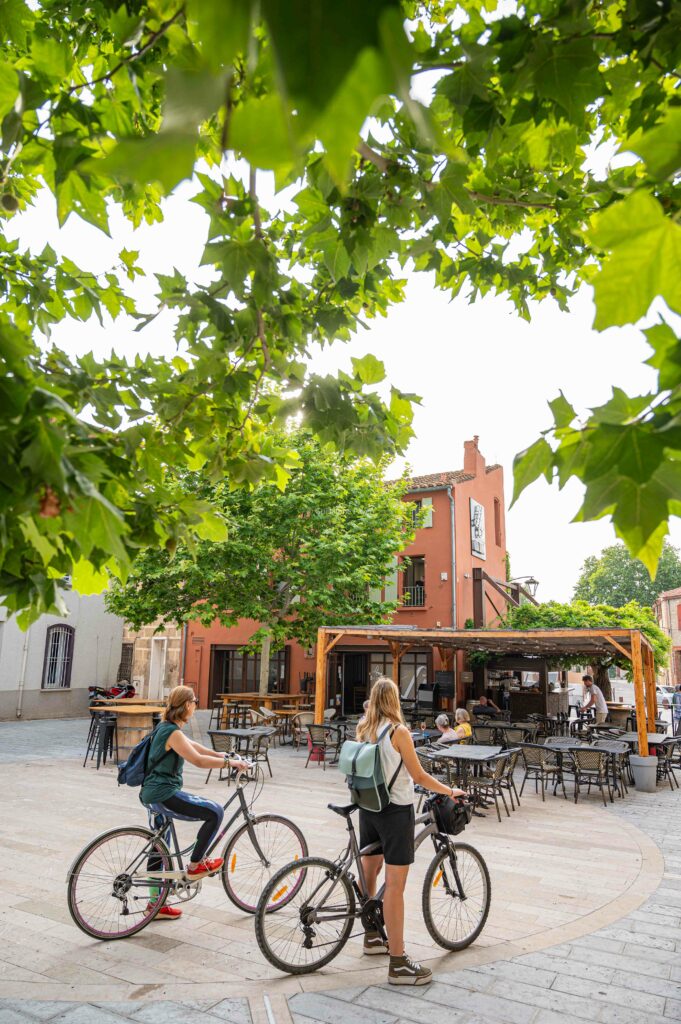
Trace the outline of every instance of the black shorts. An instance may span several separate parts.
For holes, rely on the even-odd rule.
[[[360,848],[376,843],[380,843],[380,848],[372,851],[371,855],[383,855],[386,864],[398,866],[411,865],[414,861],[414,844],[415,814],[413,804],[401,805],[391,803],[382,812],[372,812],[360,808],[359,814],[360,834]]]

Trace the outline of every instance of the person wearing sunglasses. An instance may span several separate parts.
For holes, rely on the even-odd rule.
[[[170,817],[181,820],[202,821],[185,875],[189,880],[198,880],[217,873],[223,865],[223,858],[206,859],[206,853],[218,832],[224,816],[223,807],[215,801],[183,791],[183,766],[186,761],[198,768],[217,769],[228,767],[238,770],[248,770],[250,763],[237,759],[230,759],[228,754],[219,754],[184,735],[182,728],[192,717],[199,703],[191,687],[179,685],[170,690],[160,724],[155,729],[148,756],[146,773],[139,798],[149,811],[150,823],[153,828],[161,828],[162,820]],[[182,912],[177,908],[164,905],[156,918],[178,919]],[[150,858],[148,865],[149,871],[161,869]],[[151,904],[158,895],[158,889],[150,893]]]

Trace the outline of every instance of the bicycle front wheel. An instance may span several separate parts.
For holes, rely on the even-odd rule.
[[[283,867],[307,856],[308,850],[304,835],[296,825],[285,817],[273,814],[257,816],[250,824],[245,824],[235,832],[225,849],[221,878],[227,896],[235,906],[248,913],[255,913],[260,895],[270,878]]]
[[[462,950],[475,941],[485,925],[491,904],[491,882],[486,863],[479,852],[468,844],[450,842],[446,848],[438,852],[429,865],[424,880],[422,894],[422,907],[424,919],[430,935],[439,945],[449,950]],[[457,882],[457,874],[460,881],[463,898],[460,894]]]
[[[263,891],[257,906],[255,919],[256,937],[262,953],[271,964],[279,970],[291,974],[311,973],[329,963],[342,949],[350,936],[355,916],[355,898],[351,884],[345,875],[338,876],[336,867],[331,861],[314,857],[308,857],[285,866],[272,877]]]
[[[146,871],[171,871],[171,856],[166,844],[149,830],[141,827],[113,829],[97,837],[78,856],[69,871],[67,897],[70,914],[77,926],[95,939],[112,940],[128,937],[139,931],[152,921],[166,900],[170,885],[168,880],[156,880],[146,877]]]

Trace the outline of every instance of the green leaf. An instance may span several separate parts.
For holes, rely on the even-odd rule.
[[[15,69],[9,64],[5,62],[0,62],[0,121],[4,118],[5,114],[12,110],[19,92],[19,88],[18,77]]]
[[[168,195],[181,180],[191,177],[194,165],[195,147],[195,138],[183,132],[168,131],[140,140],[122,140],[102,159],[92,159],[80,165],[95,175],[110,175],[115,179],[125,182],[137,182],[145,186],[152,182],[159,182]]]
[[[670,325],[663,321],[643,331],[655,353],[645,362],[659,371],[659,390],[674,389],[681,385],[681,342]]]
[[[640,415],[650,404],[653,396],[649,395],[631,397],[618,387],[612,387],[612,397],[607,403],[592,409],[592,418],[594,422],[615,425],[626,424]]]
[[[48,78],[55,81],[61,81],[67,77],[73,64],[70,48],[64,43],[53,37],[35,38],[33,39],[32,48],[33,63],[38,72]]]
[[[44,566],[47,567],[57,554],[57,550],[50,542],[47,537],[40,533],[34,519],[29,515],[19,517],[19,525],[25,539],[38,553]]]
[[[95,493],[91,496],[83,498],[74,503],[74,511],[67,514],[66,518],[73,522],[83,556],[87,558],[94,548],[113,556],[123,565],[129,564],[129,558],[122,538],[129,532],[121,514],[100,495]]]
[[[549,483],[552,478],[553,452],[546,439],[540,438],[535,443],[515,457],[513,466],[514,476],[514,488],[512,504],[516,502],[524,489],[543,474]]]
[[[572,423],[576,416],[575,410],[565,397],[561,390],[559,396],[548,403],[553,415],[556,428],[568,427]]]
[[[231,66],[236,56],[247,52],[249,41],[253,4],[248,0],[187,0],[187,16],[205,61],[214,71]]]
[[[293,144],[293,125],[290,123],[279,95],[275,93],[260,97],[249,97],[237,107],[232,116],[229,138],[229,144],[253,165],[261,169],[276,170],[292,166],[296,159],[296,150]]]
[[[324,262],[335,282],[345,276],[350,268],[351,262],[350,256],[342,240],[339,238],[330,241],[323,246],[322,250]]]
[[[563,107],[571,121],[583,121],[586,107],[602,94],[603,80],[598,68],[599,60],[592,41],[588,39],[579,39],[551,44],[542,38],[537,45],[533,58],[534,80],[538,95],[555,101]]]
[[[600,271],[593,278],[596,313],[594,325],[600,331],[612,326],[635,322],[646,313],[653,300],[660,295],[674,311],[681,312],[681,226],[665,216],[659,202],[640,188],[624,200],[614,203],[604,211],[594,216],[588,236],[594,245],[609,252]]]
[[[375,384],[384,380],[386,376],[385,367],[382,361],[371,354],[368,354],[361,358],[352,358],[352,363],[355,374],[360,379],[363,384]]]
[[[223,542],[228,540],[229,533],[226,521],[221,515],[208,511],[201,513],[201,519],[199,523],[195,525],[194,529],[196,533],[201,539],[213,542]]]
[[[668,178],[681,168],[681,108],[675,107],[669,110],[663,120],[649,131],[640,133],[631,139],[622,147],[622,151],[633,151],[644,160],[651,175],[659,179]]]
[[[72,588],[81,595],[99,594],[106,590],[110,582],[109,574],[103,570],[99,570],[85,558],[80,558],[74,563],[72,573]]]

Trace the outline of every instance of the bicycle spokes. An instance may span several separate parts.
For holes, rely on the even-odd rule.
[[[475,849],[464,844],[453,844],[438,853],[431,863],[424,880],[423,893],[423,909],[425,922],[431,935],[440,945],[450,949],[461,949],[472,943],[484,926],[489,909],[491,896],[489,877],[484,860]]]

